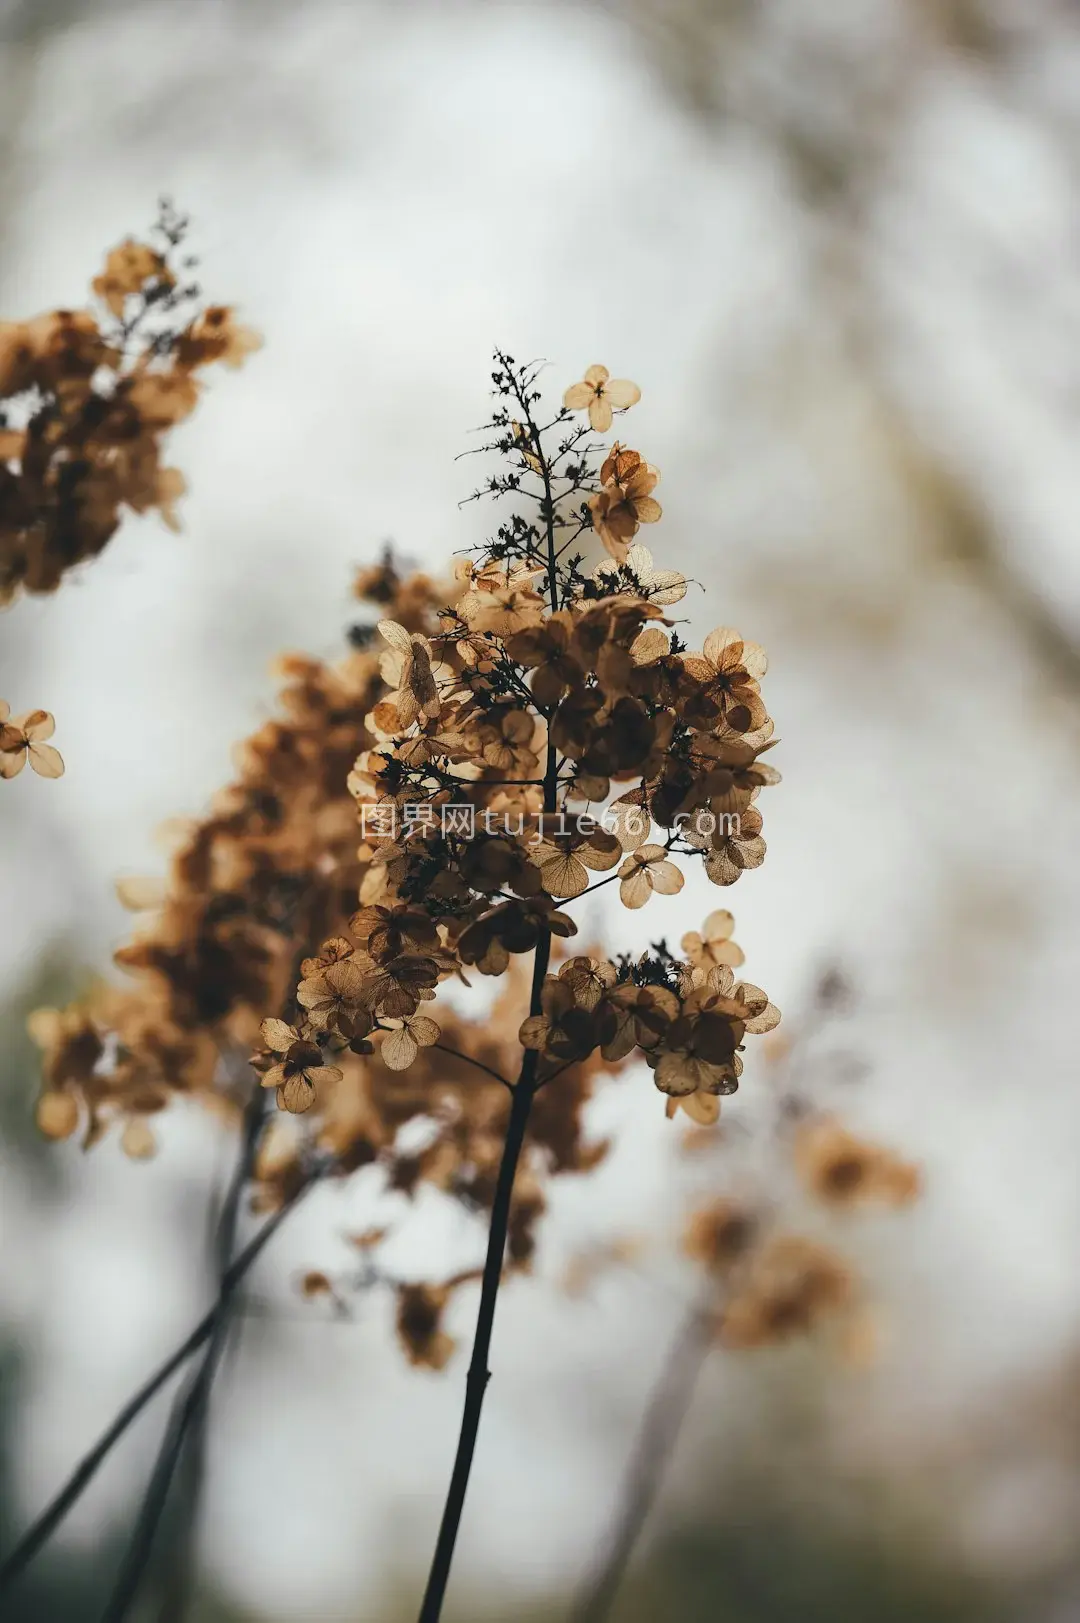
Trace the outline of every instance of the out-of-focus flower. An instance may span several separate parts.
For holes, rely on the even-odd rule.
[[[832,1118],[809,1121],[798,1131],[795,1148],[796,1165],[810,1193],[830,1205],[841,1207],[876,1202],[897,1206],[907,1205],[917,1198],[922,1184],[918,1168],[903,1160],[888,1148],[861,1140]]]
[[[733,915],[728,910],[716,910],[706,918],[701,932],[689,932],[682,937],[681,948],[693,965],[708,968],[723,964],[733,968],[738,967],[745,961],[743,951],[732,938],[735,922]]]

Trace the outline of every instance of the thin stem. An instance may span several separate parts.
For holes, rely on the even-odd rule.
[[[466,1393],[456,1455],[418,1623],[439,1623],[450,1573],[476,1445],[484,1399],[491,1373],[488,1364],[498,1294],[502,1276],[514,1184],[537,1084],[539,1051],[526,1049],[513,1097],[494,1195],[476,1327],[466,1383]],[[545,490],[544,516],[547,548],[547,583],[552,611],[558,610],[558,587],[554,509],[550,469],[527,397],[527,388],[515,382],[515,391],[541,467]],[[530,1015],[538,1015],[551,954],[552,932],[541,930],[535,951],[529,1009]],[[548,734],[543,790],[544,813],[556,811],[560,760]]]
[[[571,1623],[605,1623],[642,1529],[653,1505],[691,1402],[696,1385],[714,1339],[715,1309],[712,1301],[696,1305],[684,1319],[651,1397],[636,1444],[625,1473],[614,1523],[594,1569],[580,1590]]]
[[[495,1070],[473,1056],[462,1052],[450,1046],[440,1042],[435,1042],[432,1047],[455,1058],[471,1065],[511,1091],[514,1091],[514,1084]]]
[[[156,1536],[190,1430],[193,1434],[204,1420],[212,1383],[224,1352],[231,1323],[231,1301],[221,1293],[221,1284],[227,1273],[234,1248],[243,1193],[253,1165],[265,1118],[265,1096],[257,1076],[245,1113],[240,1149],[222,1208],[217,1237],[219,1288],[217,1309],[202,1363],[182,1399],[177,1400],[158,1453],[143,1503],[117,1577],[117,1581],[102,1616],[102,1623],[123,1623],[129,1612],[154,1549]]]
[[[470,1364],[466,1379],[466,1395],[455,1459],[425,1594],[419,1615],[419,1623],[435,1623],[440,1618],[466,1495],[489,1375],[488,1363],[498,1292],[501,1280],[514,1182],[534,1093],[535,1052],[525,1054],[520,1078],[513,1092],[510,1116],[499,1170],[481,1286],[481,1296]]]
[[[238,1256],[221,1282],[217,1300],[187,1337],[125,1405],[0,1566],[0,1596],[4,1593],[43,1547],[90,1484],[102,1464],[147,1405],[211,1335],[223,1301],[231,1297],[279,1226],[317,1180],[318,1174],[312,1173],[268,1220]]]

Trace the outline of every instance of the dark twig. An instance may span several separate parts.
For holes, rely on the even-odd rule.
[[[157,1532],[189,1433],[202,1425],[212,1383],[224,1352],[231,1323],[231,1301],[220,1291],[220,1282],[225,1278],[234,1248],[244,1188],[250,1176],[265,1118],[265,1096],[257,1076],[245,1114],[240,1150],[223,1206],[218,1228],[219,1288],[217,1310],[201,1365],[176,1403],[157,1457],[138,1518],[122,1562],[114,1589],[102,1615],[102,1623],[124,1623],[154,1549]]]
[[[462,1052],[442,1042],[437,1042],[431,1045],[433,1048],[472,1066],[485,1074],[509,1090],[514,1091],[514,1084],[495,1070],[473,1056]]]
[[[699,1376],[713,1341],[716,1305],[711,1301],[694,1306],[683,1322],[649,1403],[639,1436],[624,1477],[615,1520],[596,1565],[580,1590],[571,1623],[602,1623],[607,1618],[643,1526],[652,1507],[690,1405]]]
[[[209,1338],[218,1319],[222,1302],[229,1300],[283,1220],[316,1181],[318,1174],[312,1172],[268,1220],[238,1256],[221,1283],[218,1298],[189,1335],[122,1408],[120,1412],[0,1566],[0,1596],[4,1593],[43,1547],[90,1484],[98,1470],[132,1424],[168,1381]]]

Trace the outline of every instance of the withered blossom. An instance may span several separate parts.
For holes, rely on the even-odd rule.
[[[176,504],[185,487],[182,473],[163,464],[165,436],[194,411],[200,397],[200,370],[216,362],[235,367],[261,343],[256,333],[238,324],[228,306],[200,307],[200,291],[190,278],[191,258],[178,258],[187,223],[165,206],[152,234],[158,243],[127,240],[111,251],[92,285],[93,308],[50,312],[25,321],[0,322],[0,608],[21,593],[54,592],[69,569],[103,552],[127,512],[157,511],[168,526],[178,528]]]
[[[11,718],[9,705],[0,699],[0,778],[11,779],[18,775],[28,762],[37,775],[54,780],[64,774],[64,763],[58,750],[46,741],[53,736],[55,725],[53,715],[41,709]]]
[[[564,393],[563,404],[568,410],[587,410],[592,428],[598,433],[607,433],[612,427],[614,409],[627,410],[641,399],[641,392],[637,385],[627,379],[612,379],[607,368],[599,363],[587,368],[583,380],[570,386]]]

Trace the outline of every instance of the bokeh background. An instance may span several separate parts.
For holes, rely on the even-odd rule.
[[[627,0],[602,4],[371,0],[11,0],[0,8],[0,316],[79,303],[106,247],[151,222],[161,192],[192,213],[204,284],[266,335],[243,373],[221,375],[171,450],[190,480],[182,536],[134,519],[86,574],[0,618],[0,693],[54,711],[68,776],[57,786],[24,775],[0,796],[0,1532],[7,1543],[206,1300],[207,1208],[230,1149],[210,1122],[172,1112],[154,1163],[36,1144],[26,1011],[105,969],[126,928],[114,879],[161,869],[154,828],[203,807],[230,770],[230,746],[270,712],[269,660],[284,647],[333,656],[352,615],[350,574],[388,539],[429,568],[475,539],[487,515],[464,507],[473,468],[453,460],[485,413],[491,347],[550,358],[554,394],[597,359],[643,386],[631,434],[665,474],[653,552],[703,584],[686,602],[696,632],[726,621],[768,646],[785,784],[767,797],[768,862],[722,898],[702,882],[626,926],[644,939],[730,901],[752,974],[800,1029],[824,966],[841,965],[856,991],[841,1032],[817,1046],[813,1085],[843,1092],[846,1119],[922,1162],[927,1194],[911,1214],[861,1223],[846,1239],[878,1303],[879,1356],[858,1372],[807,1350],[713,1364],[620,1607],[626,1623],[891,1618],[1061,1623],[1080,1615],[1080,1319],[1077,1020],[1080,786],[1080,13],[1066,0]],[[408,1619],[415,1607],[457,1431],[465,1348],[441,1376],[408,1370],[393,1342],[387,1302],[359,1299],[346,1321],[296,1299],[297,1269],[340,1266],[359,1202],[333,1189],[296,1216],[261,1266],[214,1409],[199,1548],[202,1623]],[[559,1285],[567,1257],[672,1220],[682,1174],[644,1075],[599,1100],[595,1125],[618,1140],[603,1171],[557,1193],[535,1277],[513,1282],[500,1306],[492,1383],[453,1590],[453,1617],[556,1619],[603,1531],[642,1401],[665,1359],[685,1279],[674,1266],[607,1270],[580,1301]],[[117,1455],[3,1616],[16,1623],[95,1618],[165,1415],[157,1408]],[[429,1236],[433,1258],[479,1245],[465,1233]],[[463,1294],[451,1325],[467,1339],[475,1300]],[[753,1109],[753,1070],[731,1113]]]

